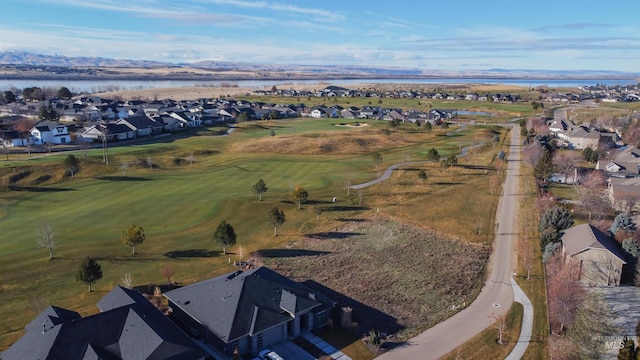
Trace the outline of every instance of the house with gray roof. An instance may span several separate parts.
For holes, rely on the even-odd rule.
[[[622,148],[617,149],[610,160],[599,160],[596,165],[596,169],[605,170],[610,173],[619,173],[625,175],[640,175],[640,149],[632,145],[628,145]]]
[[[140,293],[117,286],[99,303],[100,313],[82,318],[77,312],[53,306],[47,308],[30,323],[26,327],[26,334],[0,355],[3,360],[26,359],[65,359],[69,360],[100,359],[108,360],[125,359],[156,359],[177,360],[210,359],[209,355],[204,351],[165,315],[154,306]]]
[[[41,121],[34,125],[34,127],[30,131],[34,143],[39,145],[46,144],[63,144],[70,143],[71,139],[66,126],[57,122],[47,121]]]
[[[623,265],[626,264],[625,258],[614,239],[607,235],[591,224],[580,224],[565,230],[561,237],[562,243],[562,252],[566,262],[575,262],[579,267],[579,280],[584,284],[590,286],[604,286],[619,285]]]
[[[163,294],[168,299],[175,318],[196,337],[212,345],[220,351],[230,356],[236,348],[241,354],[256,353],[272,344],[295,337],[326,325],[331,316],[331,309],[336,305],[333,301],[320,294],[265,267],[259,267],[251,270],[234,272],[170,291]]]
[[[114,124],[120,124],[125,125],[136,132],[136,137],[140,137],[149,136],[162,133],[164,129],[164,123],[158,122],[146,116],[138,115],[130,117],[125,118],[121,118]]]
[[[569,148],[574,149],[583,150],[588,147],[594,150],[598,148],[598,146],[600,139],[600,133],[592,129],[588,129],[584,127],[578,127],[578,128],[568,133],[567,138]]]

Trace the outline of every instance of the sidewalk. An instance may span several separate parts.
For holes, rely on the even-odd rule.
[[[514,294],[514,301],[523,304],[523,315],[521,331],[517,343],[510,354],[504,360],[516,360],[522,358],[530,342],[532,333],[533,321],[533,308],[531,302],[513,278],[511,278],[512,286]]]

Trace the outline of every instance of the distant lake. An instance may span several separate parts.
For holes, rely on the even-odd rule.
[[[532,87],[545,86],[552,88],[568,88],[581,86],[601,84],[612,85],[628,85],[638,83],[634,80],[628,79],[619,80],[611,79],[523,79],[511,78],[507,79],[487,78],[442,78],[420,79],[398,79],[334,79],[325,81],[321,80],[240,80],[236,81],[168,80],[164,81],[150,80],[0,80],[0,92],[14,87],[20,89],[29,87],[52,88],[56,89],[65,86],[75,93],[89,93],[120,90],[131,90],[155,88],[172,88],[201,86],[210,87],[233,86],[255,89],[265,89],[273,86],[285,88],[289,85],[306,85],[323,84],[336,86],[369,83],[383,83],[387,84],[398,83],[423,84],[454,84],[467,83],[500,84]]]

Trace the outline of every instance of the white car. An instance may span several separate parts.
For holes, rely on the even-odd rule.
[[[265,360],[285,360],[275,352],[271,350],[267,349],[260,351],[259,354],[260,359]]]

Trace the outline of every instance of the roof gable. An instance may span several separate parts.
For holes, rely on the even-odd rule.
[[[265,267],[261,267],[244,272],[239,271],[167,292],[165,296],[195,319],[204,324],[208,324],[209,329],[217,336],[227,343],[245,336],[261,332],[290,320],[298,313],[309,310],[322,304],[316,299],[313,291]]]
[[[145,298],[137,292],[119,287],[117,287],[100,302],[103,309],[114,307],[95,315],[82,318],[74,316],[72,311],[50,307],[31,323],[52,315],[52,309],[60,320],[48,328],[32,329],[1,355],[5,360],[31,358],[54,359],[196,359],[205,357],[203,353],[188,337]]]
[[[590,249],[607,251],[618,258],[625,264],[624,256],[618,248],[613,239],[605,234],[597,228],[590,224],[580,224],[566,230],[562,235],[562,241],[567,255],[572,256]]]

